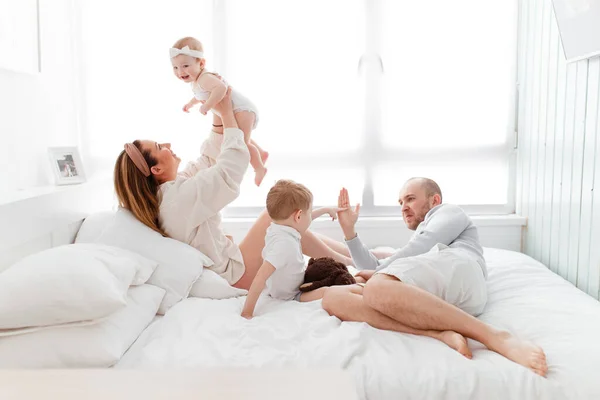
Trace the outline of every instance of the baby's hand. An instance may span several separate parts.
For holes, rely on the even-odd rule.
[[[187,113],[189,113],[189,110],[194,106],[190,103],[186,103],[183,107],[182,110]]]

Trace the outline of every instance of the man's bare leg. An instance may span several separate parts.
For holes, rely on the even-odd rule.
[[[454,306],[431,294],[417,287],[401,282],[394,277],[383,274],[374,275],[367,283],[363,293],[363,298],[366,305],[385,315],[410,327],[423,330],[454,331],[468,338],[474,339],[482,343],[489,349],[502,355],[507,358],[532,370],[541,376],[545,376],[547,372],[547,365],[545,355],[541,348],[529,342],[518,339],[508,332],[495,329]]]
[[[331,315],[334,315],[344,321],[350,321],[365,322],[378,329],[389,330],[404,333],[431,337],[441,341],[469,359],[473,357],[468,347],[466,339],[461,335],[455,332],[449,331],[442,332],[431,330],[420,330],[409,327],[367,306],[364,302],[362,296],[363,288],[359,285],[329,287],[325,293],[322,303],[323,308]]]

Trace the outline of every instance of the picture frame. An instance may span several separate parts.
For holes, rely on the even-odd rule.
[[[70,147],[52,147],[48,148],[48,152],[52,171],[54,176],[56,185],[67,185],[83,183],[86,179],[83,165],[78,148],[74,146]]]

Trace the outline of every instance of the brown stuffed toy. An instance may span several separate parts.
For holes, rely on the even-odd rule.
[[[356,283],[355,279],[348,271],[348,270],[344,264],[336,261],[332,258],[328,257],[323,257],[321,258],[310,258],[306,271],[305,270],[304,284],[300,286],[300,291],[307,292],[326,286],[343,285],[347,285]]]

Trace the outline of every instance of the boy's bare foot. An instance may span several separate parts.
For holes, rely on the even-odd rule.
[[[259,169],[255,170],[255,180],[254,180],[256,185],[259,186],[262,182],[267,172],[267,168],[261,168],[263,169]]]
[[[541,347],[529,342],[518,339],[508,332],[497,332],[493,345],[490,349],[500,354],[514,362],[532,370],[536,374],[545,377],[548,369],[545,355]]]
[[[468,359],[472,359],[472,354],[468,346],[466,338],[460,334],[456,332],[452,331],[444,331],[437,334],[436,338],[446,344],[453,349],[457,351]]]

